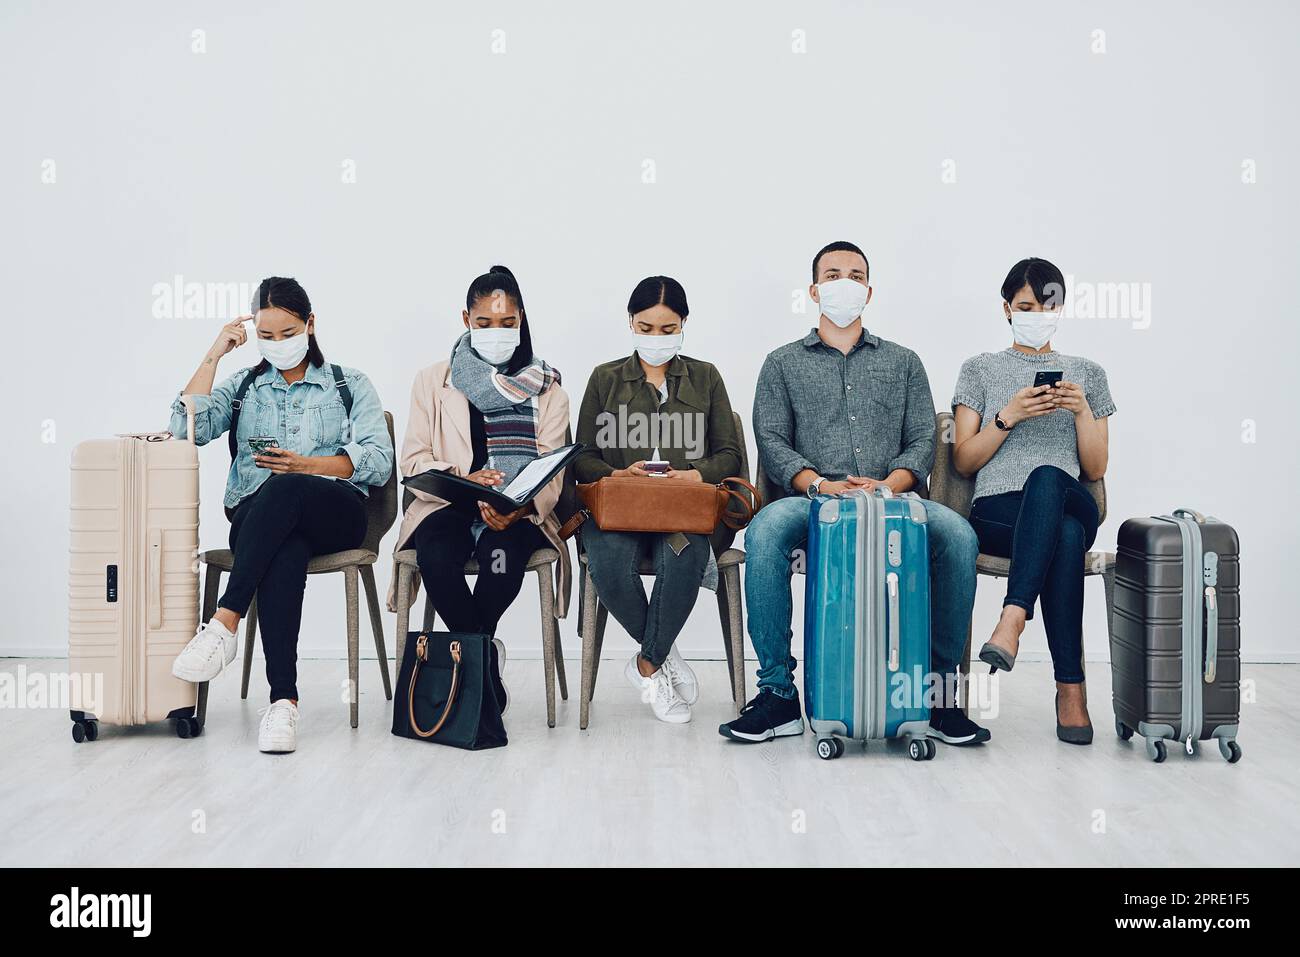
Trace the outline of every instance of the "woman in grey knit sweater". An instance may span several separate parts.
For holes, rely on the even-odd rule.
[[[1083,558],[1095,539],[1100,517],[1095,501],[1082,482],[1102,478],[1108,462],[1108,418],[1115,410],[1103,368],[1092,360],[1056,353],[1051,344],[1066,291],[1062,272],[1046,260],[1030,258],[1015,264],[1002,285],[1003,309],[1014,339],[1010,348],[973,357],[963,364],[952,402],[956,420],[953,462],[960,474],[976,477],[970,520],[984,553],[1011,558],[1007,592],[999,622],[978,656],[995,670],[1012,670],[1025,624],[1039,603],[1056,674],[1057,737],[1068,743],[1089,744],[1092,738],[1082,666]]]

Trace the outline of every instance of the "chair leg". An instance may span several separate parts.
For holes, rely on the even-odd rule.
[[[554,728],[556,723],[555,679],[556,665],[556,648],[554,622],[554,598],[549,566],[541,566],[537,571],[540,611],[540,620],[543,645],[543,659],[547,724],[549,728]]]
[[[221,570],[213,565],[207,565],[204,576],[204,589],[200,623],[205,623],[210,620],[216,609],[219,593]],[[208,698],[209,694],[209,682],[204,682],[199,685],[196,709],[196,716],[201,726],[205,723]]]
[[[368,605],[372,632],[374,639],[386,699],[392,701],[392,690],[381,617],[373,565],[360,566],[360,575]]]
[[[358,570],[357,566],[350,566],[343,569],[345,584],[347,631],[348,675],[348,686],[350,709],[350,724],[353,729],[358,728],[359,692],[359,617]]]
[[[581,609],[579,623],[579,628],[582,641],[582,659],[579,704],[579,724],[581,730],[588,728],[590,702],[593,694],[596,653],[596,637],[597,601],[595,589],[584,566],[581,596]]]
[[[426,590],[423,618],[423,624],[422,628],[426,632],[432,631],[435,627],[436,623],[436,612],[429,596]]]
[[[720,569],[715,596],[717,602],[730,685],[734,688],[734,666],[730,630],[730,618],[727,599],[728,585],[725,569]]]
[[[725,571],[728,625],[726,631],[728,641],[727,654],[731,668],[733,702],[738,712],[746,703],[744,650],[743,609],[742,601],[743,597],[739,565],[729,567]]]
[[[1115,566],[1111,565],[1102,575],[1104,585],[1107,616],[1107,624],[1108,640],[1113,634],[1114,610],[1115,575]]]
[[[258,603],[256,593],[250,604],[245,620],[245,644],[242,669],[241,696],[242,701],[247,699],[251,672],[253,653],[256,643],[258,620]]]
[[[560,698],[564,701],[568,701],[568,690],[560,625],[558,620],[552,616],[550,623],[552,629],[555,652],[556,673],[559,687]]]
[[[219,596],[221,574],[221,570],[213,565],[207,565],[205,572],[203,603],[200,625],[210,620],[216,609]]]
[[[396,648],[395,669],[400,673],[409,626],[411,599],[411,585],[412,577],[405,566],[394,563],[394,574],[396,578],[396,634],[395,638]]]

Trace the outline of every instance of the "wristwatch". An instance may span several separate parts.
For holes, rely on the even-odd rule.
[[[807,485],[806,494],[809,499],[815,498],[819,493],[820,487],[825,480],[824,477],[818,477]]]
[[[1003,420],[1000,413],[995,414],[995,425],[997,429],[1007,432],[1011,431],[1012,427]]]

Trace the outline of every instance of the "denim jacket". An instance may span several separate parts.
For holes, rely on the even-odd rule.
[[[318,368],[309,363],[303,380],[288,385],[279,370],[269,367],[252,382],[243,399],[238,422],[237,453],[230,467],[224,499],[225,507],[232,508],[256,490],[273,473],[256,465],[247,441],[250,436],[273,436],[281,447],[304,456],[349,455],[354,471],[347,483],[365,495],[369,486],[382,486],[388,479],[394,466],[394,451],[378,395],[367,377],[357,370],[341,367],[353,399],[350,422],[327,363]],[[220,437],[229,430],[234,394],[250,369],[245,368],[217,384],[210,394],[190,397],[195,413],[195,443],[200,446]],[[169,431],[177,438],[186,438],[186,409],[179,395],[173,403]]]

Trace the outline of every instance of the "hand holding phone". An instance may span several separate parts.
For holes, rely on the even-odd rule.
[[[1036,388],[1046,385],[1053,389],[1056,388],[1063,378],[1064,374],[1063,370],[1039,370],[1036,374],[1033,385]]]
[[[648,460],[643,462],[641,466],[644,471],[652,475],[660,476],[667,475],[671,468],[670,464],[666,461],[658,460]]]

